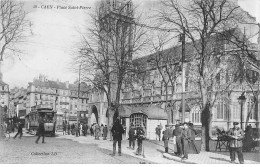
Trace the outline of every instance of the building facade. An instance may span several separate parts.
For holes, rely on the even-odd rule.
[[[184,68],[185,98],[185,114],[182,114],[182,80],[180,75],[176,77],[173,84],[164,85],[163,76],[158,69],[151,64],[151,61],[157,53],[156,53],[132,60],[132,64],[138,68],[141,66],[140,70],[145,71],[140,76],[135,76],[135,80],[130,85],[124,84],[121,93],[119,117],[121,117],[121,123],[128,129],[131,123],[138,127],[140,123],[146,126],[147,134],[153,134],[157,125],[164,125],[168,123],[177,124],[185,115],[185,121],[194,123],[197,126],[201,126],[201,112],[200,97],[199,93],[195,91],[197,88],[191,80],[192,78],[192,65],[194,60],[191,59],[184,64]],[[243,128],[249,123],[253,127],[259,127],[259,105],[258,101],[259,97],[259,60],[260,60],[259,53],[260,38],[258,36],[258,40],[256,44],[252,44],[253,51],[256,59],[253,63],[258,67],[255,69],[248,68],[247,72],[250,80],[254,80],[250,85],[234,83],[231,90],[228,90],[217,98],[212,109],[212,128],[229,129],[234,121],[242,122]],[[106,116],[107,107],[106,98],[104,92],[94,89],[96,90],[91,91],[89,103],[91,112],[90,113],[98,118],[100,124],[107,124],[107,114]],[[216,78],[217,83],[213,91],[217,91],[226,83],[232,79],[232,77],[228,70],[223,70]],[[246,24],[241,24],[238,26],[240,33],[247,32],[243,35],[250,36],[259,31],[259,27]],[[174,55],[178,60],[181,56],[181,46],[176,46],[166,50],[167,55]],[[221,52],[227,52],[233,47],[225,42],[220,44]],[[106,1],[107,9],[114,9],[117,1]],[[246,12],[241,9],[238,11],[244,13],[252,23],[256,20]],[[246,99],[242,105],[238,99],[244,91]],[[194,53],[188,43],[186,47],[189,54]],[[158,117],[157,112],[162,115],[166,115],[166,117]],[[156,137],[152,135],[148,137],[153,139]],[[148,110],[154,112],[144,112]]]
[[[48,80],[45,76],[41,75],[39,77],[34,79],[33,82],[28,83],[28,87],[26,89],[22,88],[16,88],[12,89],[11,94],[10,109],[9,113],[12,117],[16,116],[21,119],[22,119],[31,112],[38,106],[44,106],[49,108],[53,108],[53,109],[57,114],[57,124],[60,128],[64,121],[71,124],[77,122],[78,112],[83,111],[86,113],[88,112],[88,98],[89,87],[84,83],[80,83],[80,91],[79,88],[78,83],[71,84],[67,82],[54,81]]]
[[[3,81],[3,75],[1,71],[1,61],[0,64],[0,123],[2,123],[7,117],[8,119],[8,115],[9,101],[9,85],[4,82]]]

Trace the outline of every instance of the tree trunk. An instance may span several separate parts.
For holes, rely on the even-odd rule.
[[[255,109],[256,114],[255,112],[256,124],[256,128],[260,128],[259,123],[260,119],[259,121],[259,114],[258,101],[258,93],[257,96],[256,102]]]
[[[123,78],[121,77],[117,77],[121,79],[118,80],[118,83],[116,93],[116,99],[115,103],[114,114],[113,119],[116,120],[114,119],[118,118],[119,114],[118,107],[119,109],[120,101],[120,95],[121,91],[122,83]]]
[[[210,151],[209,143],[210,139],[210,130],[211,122],[210,107],[209,108],[210,104],[208,102],[205,107],[202,111],[202,115],[201,119],[202,123],[202,134],[201,138],[202,142],[201,149],[203,151]]]
[[[2,106],[0,106],[0,125],[4,124],[3,117],[3,115],[4,111]],[[0,126],[0,137],[2,140],[4,133],[4,132],[2,128]]]
[[[168,123],[171,122],[171,114],[169,110],[168,109],[168,88],[166,85],[165,90],[166,94],[164,95],[166,95],[165,98],[165,111],[167,112],[168,118]]]

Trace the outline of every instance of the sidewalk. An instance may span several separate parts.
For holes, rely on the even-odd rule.
[[[171,154],[163,153],[163,157],[174,161],[183,163],[188,164],[230,164],[230,159],[229,152],[221,152],[223,153],[215,152],[202,152],[199,154],[189,154],[189,159],[187,160],[182,161],[181,158],[178,157],[174,155],[174,153]],[[260,154],[258,153],[243,153],[245,161],[244,163],[247,164],[259,164],[260,162]],[[236,163],[240,163],[239,162],[236,156]],[[249,159],[254,159],[252,160],[247,160]]]
[[[165,153],[163,153],[163,157],[174,161],[189,164],[231,164],[230,161],[230,155],[229,151],[221,151],[223,152],[217,151],[211,151],[209,152],[201,152],[198,154],[191,154],[187,155],[190,157],[186,160],[184,160],[182,161],[180,157],[176,156],[175,155],[173,152]],[[246,164],[259,164],[260,162],[260,154],[258,149],[256,152],[243,152],[244,162]],[[237,158],[237,153],[236,155],[236,159],[235,163],[239,163],[239,162]],[[213,148],[215,148],[214,143],[211,143]],[[212,149],[210,150],[215,150],[213,149]]]
[[[145,159],[143,156],[139,156],[135,155],[135,150],[132,150],[128,149],[128,140],[123,140],[122,143],[122,154],[126,154],[132,156],[149,161],[153,163],[168,164],[178,163],[195,164],[230,164],[230,161],[229,152],[202,152],[199,154],[189,154],[189,159],[184,161],[182,161],[180,157],[175,156],[173,152],[168,153],[164,153],[163,141],[144,141],[144,151]],[[93,136],[88,135],[87,137],[83,136],[77,137],[70,135],[65,135],[59,134],[58,137],[59,138],[69,139],[80,143],[90,144],[94,144],[98,145],[98,147],[109,150],[112,152],[113,145],[112,141],[106,140],[102,140],[102,138],[99,139],[101,140],[95,140]],[[259,164],[260,162],[260,153],[252,152],[250,153],[243,153],[245,161],[245,164]],[[236,163],[238,163],[238,160],[236,160]],[[137,149],[137,144],[136,147]]]
[[[167,164],[171,164],[175,163],[179,164],[180,162],[173,161],[168,159],[164,158],[163,157],[164,148],[160,145],[155,144],[148,141],[145,141],[144,144],[144,153],[145,157],[135,155],[135,152],[137,147],[137,143],[136,142],[135,150],[129,149],[128,148],[128,140],[122,140],[122,146],[121,144],[122,150],[122,154],[125,154],[154,163]],[[111,151],[111,155],[112,154],[113,144],[113,142],[108,139],[109,140],[103,140],[101,137],[100,140],[95,140],[93,136],[88,135],[87,137],[85,136],[81,136],[77,137],[70,135],[62,135],[62,133],[59,133],[57,138],[61,138],[68,139],[81,143],[88,144],[95,144],[100,148],[106,149]]]

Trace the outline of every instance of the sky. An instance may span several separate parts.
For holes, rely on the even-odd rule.
[[[80,40],[82,33],[86,32],[87,27],[90,25],[90,19],[88,15],[95,8],[95,0],[26,0],[22,0],[25,4],[25,10],[29,13],[27,18],[30,22],[29,36],[21,46],[23,53],[15,55],[5,59],[1,67],[3,74],[3,80],[13,88],[14,86],[27,87],[28,82],[32,82],[34,78],[42,74],[47,76],[49,80],[53,80],[68,81],[72,84],[77,79],[78,75],[71,70],[71,63],[75,54],[77,44]],[[257,17],[257,21],[260,22],[260,0],[238,0],[239,5],[245,10],[249,12],[252,16]],[[59,6],[83,6],[88,8],[82,9],[60,9],[54,8],[50,9],[50,5]],[[142,1],[134,0],[134,3],[139,5],[141,8],[144,3]],[[34,8],[36,4],[38,8]]]

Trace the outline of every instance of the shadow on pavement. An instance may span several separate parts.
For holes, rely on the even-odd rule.
[[[157,151],[163,154],[165,152],[163,150],[157,149],[156,148]]]
[[[254,152],[243,152],[244,158],[246,160],[254,161],[259,162],[260,162],[260,153]],[[221,151],[218,150],[218,151],[215,150],[216,144],[218,142],[211,140],[210,143],[210,152],[212,152],[218,154],[225,155],[229,157],[230,155],[229,150],[225,150],[225,149]],[[237,158],[237,153],[236,156]]]
[[[220,158],[210,157],[208,158],[213,159],[226,162],[230,162],[230,160],[226,160],[225,158]]]
[[[112,156],[113,151],[103,148],[98,148],[100,152],[101,151],[103,154],[107,154],[105,155],[111,156],[111,158],[117,159],[119,161],[124,164],[129,164],[130,161],[128,160],[132,159],[131,163],[134,164],[154,164],[154,163],[147,160],[142,159],[137,157],[134,157],[130,155],[122,153],[122,156],[118,156],[118,154],[117,152],[115,156]],[[134,151],[133,154],[134,156]]]
[[[243,152],[244,161],[245,160],[260,162],[260,153],[250,152],[245,152],[247,153]],[[226,151],[227,152],[218,152],[214,151],[214,153],[223,155],[230,156],[230,153]],[[236,155],[236,160],[237,158],[237,153]]]

